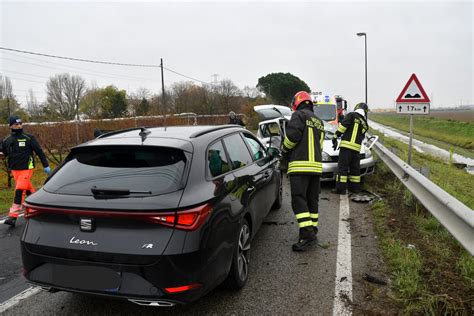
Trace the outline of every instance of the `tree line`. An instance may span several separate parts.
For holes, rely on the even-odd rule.
[[[45,91],[47,96],[45,102],[39,102],[31,88],[28,92],[25,104],[20,104],[13,92],[12,84],[9,78],[5,76],[0,78],[0,119],[3,124],[11,114],[19,115],[26,121],[42,122],[47,121],[67,121],[77,119],[106,119],[191,112],[201,115],[226,114],[232,111],[252,115],[254,105],[269,103],[289,105],[291,98],[299,90],[311,91],[305,82],[290,73],[273,73],[259,78],[256,87],[247,86],[242,89],[238,88],[230,79],[224,79],[212,84],[196,84],[192,82],[178,82],[173,84],[166,89],[164,94],[156,94],[145,88],[130,92],[111,85],[99,88],[96,84],[87,85],[85,79],[80,76],[67,73],[61,73],[50,77],[46,83]]]

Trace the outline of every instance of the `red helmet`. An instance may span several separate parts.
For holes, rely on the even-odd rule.
[[[309,93],[305,91],[300,91],[296,93],[292,100],[291,105],[292,109],[295,111],[296,111],[300,104],[306,101],[313,102]]]

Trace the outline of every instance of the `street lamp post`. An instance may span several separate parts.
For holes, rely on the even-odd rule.
[[[365,103],[368,104],[367,91],[367,37],[366,33],[360,32],[362,33],[357,33],[357,36],[363,36],[365,41]]]

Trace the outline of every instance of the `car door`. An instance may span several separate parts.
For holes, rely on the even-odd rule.
[[[235,200],[239,201],[242,207],[247,209],[251,212],[254,226],[254,228],[259,226],[263,220],[266,210],[266,202],[262,188],[264,187],[267,180],[268,175],[263,172],[264,170],[255,163],[252,158],[247,146],[244,141],[240,133],[236,133],[229,136],[224,137],[223,140],[233,171],[235,178],[235,185],[231,193]]]
[[[275,159],[271,159],[263,146],[254,136],[249,133],[243,133],[244,139],[252,155],[255,164],[259,169],[258,173],[263,175],[261,181],[261,191],[259,195],[262,195],[265,200],[265,211],[263,215],[262,222],[275,201],[279,192],[280,174],[278,163],[280,163]]]

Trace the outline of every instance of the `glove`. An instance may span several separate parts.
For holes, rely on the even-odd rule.
[[[333,147],[332,145],[333,150],[336,150],[338,145],[338,143],[337,138],[333,138],[332,141]]]
[[[44,171],[48,176],[51,172],[51,168],[48,166],[44,168]]]

